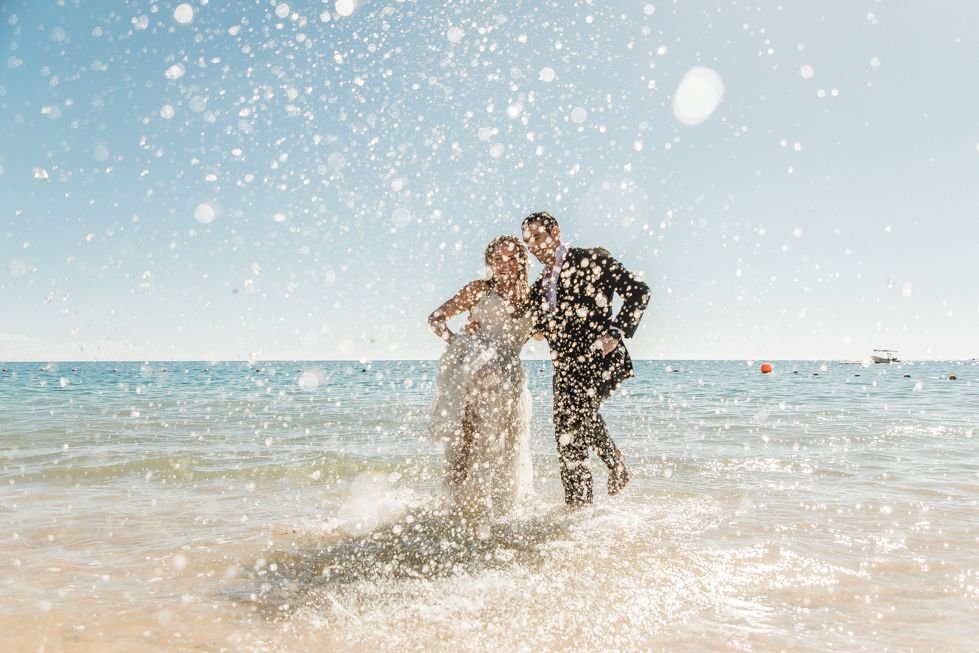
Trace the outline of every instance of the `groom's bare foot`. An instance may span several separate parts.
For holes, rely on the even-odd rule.
[[[609,470],[608,483],[608,493],[611,497],[616,495],[630,482],[629,473],[624,461],[624,457],[621,451],[617,449],[615,451],[617,463],[614,467]]]

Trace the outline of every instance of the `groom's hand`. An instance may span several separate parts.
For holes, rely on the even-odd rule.
[[[616,349],[621,339],[616,334],[612,333],[603,337],[596,343],[602,351],[602,355],[606,356]]]
[[[479,330],[480,326],[479,322],[474,320],[470,320],[463,326],[463,331],[468,334],[474,334]]]

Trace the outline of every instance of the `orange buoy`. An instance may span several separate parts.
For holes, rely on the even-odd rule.
[[[760,367],[760,371],[764,374],[768,374],[772,372],[773,368],[771,364],[767,363],[763,363]]]

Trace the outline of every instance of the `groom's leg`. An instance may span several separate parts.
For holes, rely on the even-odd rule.
[[[617,449],[609,433],[605,422],[602,416],[598,413],[596,408],[595,412],[590,414],[588,420],[589,425],[588,434],[588,444],[595,450],[597,455],[610,470],[616,467],[619,463],[618,457],[616,453]]]
[[[589,397],[586,436],[588,445],[594,449],[609,471],[608,484],[608,495],[616,495],[629,483],[629,472],[624,462],[623,457],[610,435],[603,417],[598,412],[601,406],[611,395],[614,390],[614,386],[608,383],[602,383],[592,392],[587,393]]]
[[[554,413],[555,435],[560,464],[561,481],[564,487],[565,501],[567,505],[578,505],[593,502],[593,482],[588,460],[588,446],[585,432],[587,424],[587,408],[582,406],[576,394],[573,381],[556,375],[554,381]]]
[[[598,369],[590,370],[588,384],[582,383],[576,398],[582,414],[581,420],[582,424],[581,434],[586,445],[594,449],[600,460],[611,470],[619,463],[616,454],[616,447],[607,429],[606,423],[599,413],[601,406],[612,394],[614,387],[609,383],[602,380],[602,372]]]

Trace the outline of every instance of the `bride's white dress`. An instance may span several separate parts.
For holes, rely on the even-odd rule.
[[[485,293],[471,310],[471,318],[480,324],[475,334],[456,334],[441,357],[432,406],[430,428],[433,439],[444,442],[447,471],[462,463],[465,468],[465,480],[460,483],[447,482],[455,507],[473,514],[503,515],[532,492],[533,473],[529,447],[531,400],[525,370],[518,356],[531,331],[531,317],[512,318],[503,299],[496,292]],[[468,407],[469,416],[475,427],[475,435],[466,460],[462,460],[462,421]]]

